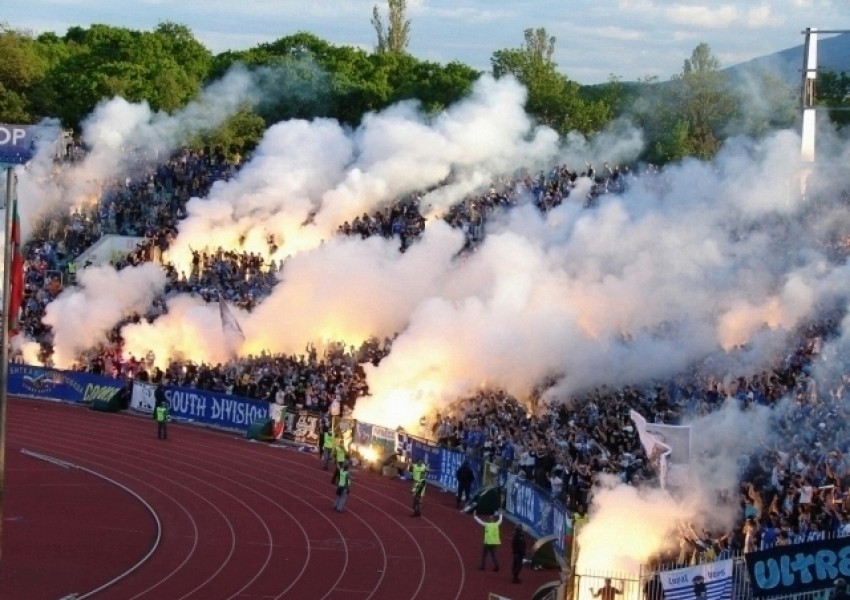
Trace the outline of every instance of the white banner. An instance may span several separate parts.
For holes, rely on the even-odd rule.
[[[660,572],[660,576],[665,600],[727,600],[731,597],[733,578],[733,559],[713,562],[685,568]]]
[[[274,421],[273,430],[274,439],[281,439],[285,426],[285,422],[284,420],[286,412],[284,406],[274,403],[270,405],[270,418]]]
[[[657,440],[669,446],[672,452],[669,458],[670,462],[679,465],[686,465],[690,463],[691,447],[691,427],[675,425],[651,423],[646,423],[646,431],[654,435]]]
[[[630,416],[635,425],[642,445],[650,463],[659,475],[659,480],[662,488],[666,490],[667,480],[668,460],[672,450],[670,446],[664,443],[653,434],[648,431],[646,419],[642,415],[631,409]]]
[[[154,394],[156,386],[136,381],[133,385],[130,407],[134,410],[149,414],[153,413],[155,402]]]

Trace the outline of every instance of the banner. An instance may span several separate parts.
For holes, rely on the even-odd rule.
[[[61,131],[58,127],[50,125],[13,125],[5,123],[0,123],[0,164],[9,165],[22,165],[28,163],[34,156],[38,145],[45,142],[56,144],[59,142]]]
[[[646,431],[654,436],[657,442],[670,447],[671,451],[667,458],[667,462],[665,466],[666,479],[665,484],[680,487],[689,485],[689,470],[691,451],[691,427],[665,424],[646,423]]]
[[[748,553],[744,555],[753,597],[758,598],[768,596],[791,595],[830,588],[838,577],[850,579],[850,538],[835,538],[835,539],[782,546],[776,546],[767,550]]]
[[[305,409],[300,409],[295,412],[294,426],[282,432],[281,439],[318,448],[321,429],[321,412]]]
[[[665,600],[727,600],[731,597],[733,578],[733,560],[729,559],[675,570],[663,571],[659,573]]]
[[[669,458],[670,463],[685,465],[690,463],[691,452],[691,427],[675,425],[653,423],[645,422],[645,430],[654,436],[657,441],[670,447],[671,451]]]
[[[165,386],[164,390],[170,414],[175,419],[182,420],[244,431],[256,420],[270,418],[270,402],[235,397],[220,393],[203,390]],[[135,381],[131,401],[131,408],[146,413],[152,412],[154,404],[154,393],[156,386]]]
[[[354,442],[358,448],[368,447],[371,446],[372,438],[372,424],[357,420],[355,425],[354,434]]]
[[[571,548],[572,522],[565,508],[558,503],[553,502],[549,494],[544,490],[511,474],[507,479],[505,501],[505,508],[508,513],[539,536],[554,536],[556,550],[569,562],[569,555]]]
[[[285,406],[277,403],[271,403],[269,407],[270,411],[269,416],[273,421],[273,435],[274,439],[281,439],[286,425],[287,410]]]
[[[648,424],[645,418],[634,410],[630,410],[630,416],[636,427],[639,438],[650,463],[659,475],[659,481],[662,489],[666,489],[667,483],[667,478],[668,460],[672,450],[670,446],[664,443],[652,433],[648,431]]]
[[[124,381],[87,373],[60,370],[14,363],[10,363],[8,377],[8,395],[31,397],[77,403],[90,403],[96,400],[109,401],[124,388]]]

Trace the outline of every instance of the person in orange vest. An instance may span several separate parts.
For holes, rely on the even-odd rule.
[[[497,511],[497,513],[490,516],[488,521],[484,521],[477,516],[477,513],[473,513],[476,522],[483,526],[484,532],[483,547],[481,561],[479,569],[484,571],[486,564],[486,560],[489,555],[491,557],[494,565],[494,571],[498,572],[500,568],[496,551],[501,544],[499,527],[502,521],[502,515],[501,511]]]

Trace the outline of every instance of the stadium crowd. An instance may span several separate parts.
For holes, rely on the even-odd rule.
[[[672,559],[681,563],[712,559],[720,555],[850,533],[850,437],[845,426],[850,413],[844,403],[850,376],[821,369],[823,343],[836,334],[840,315],[831,314],[801,329],[796,349],[761,371],[724,378],[707,363],[678,378],[610,389],[604,386],[579,394],[555,408],[546,408],[539,396],[520,400],[500,390],[487,390],[459,400],[438,415],[428,415],[429,435],[439,444],[461,449],[483,465],[477,476],[482,484],[499,483],[507,472],[536,483],[581,520],[591,504],[595,479],[607,474],[627,484],[658,485],[658,476],[628,415],[634,409],[652,422],[675,424],[734,403],[743,411],[760,406],[774,407],[777,435],[759,451],[739,462],[741,489],[718,491],[717,504],[726,503],[739,517],[731,528],[713,522],[682,525],[679,553]],[[146,314],[132,316],[116,326],[103,346],[84,353],[77,362],[79,370],[223,392],[327,412],[338,406],[352,407],[368,390],[362,364],[377,363],[391,351],[392,340],[369,340],[359,348],[331,344],[321,352],[309,345],[300,356],[258,354],[211,366],[176,358],[163,371],[153,365],[155,356],[123,357],[119,328],[129,321],[155,318],[166,311],[165,299],[173,293],[191,293],[211,302],[225,300],[249,311],[273,290],[281,265],[255,254],[220,249],[194,251],[189,274],[165,262],[168,286]],[[112,261],[116,269],[161,259],[173,239],[190,197],[206,195],[214,182],[231,178],[238,166],[217,153],[184,150],[155,167],[146,167],[127,180],[106,182],[97,203],[45,221],[35,229],[26,249],[26,289],[20,327],[27,337],[43,343],[42,363],[50,365],[50,330],[42,321],[47,304],[76,279],[78,255],[103,235],[111,233],[144,237],[137,249]],[[529,199],[542,211],[551,210],[581,190],[578,201],[591,208],[600,195],[625,191],[633,175],[627,168],[605,166],[600,174],[588,164],[582,173],[562,165],[545,172],[502,178],[482,194],[465,197],[441,217],[465,233],[469,250],[484,240],[486,219],[496,211]],[[428,198],[426,193],[408,196],[374,214],[364,214],[340,225],[338,235],[399,237],[401,252],[414,243],[426,226],[420,204]]]

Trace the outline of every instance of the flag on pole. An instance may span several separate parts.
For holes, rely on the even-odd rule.
[[[230,309],[220,292],[219,291],[218,298],[220,312],[220,316],[222,328],[225,334],[237,334],[242,341],[246,338],[235,316]]]
[[[12,335],[18,333],[18,319],[24,296],[23,259],[21,247],[20,221],[17,206],[17,199],[13,196],[10,208],[12,212],[12,231],[9,249],[12,259],[11,264],[9,306],[9,330]]]

